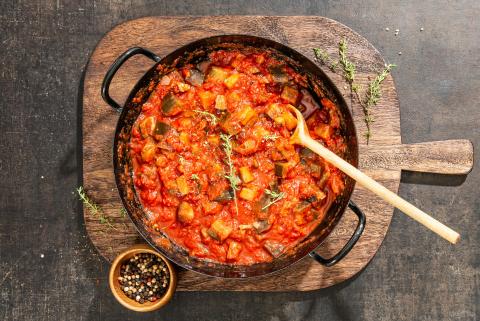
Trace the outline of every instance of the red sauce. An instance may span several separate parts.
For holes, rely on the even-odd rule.
[[[305,80],[290,68],[267,53],[243,53],[237,50],[221,51],[210,53],[209,60],[195,66],[189,65],[164,76],[145,103],[132,131],[129,150],[133,166],[135,188],[154,228],[162,231],[174,242],[188,251],[191,256],[235,264],[248,264],[270,261],[304,238],[321,222],[332,202],[344,190],[344,176],[307,149],[289,144],[289,138],[295,128],[296,120],[287,108],[288,104],[304,109],[303,101],[312,102],[305,89]],[[335,104],[327,98],[322,98],[319,106],[307,120],[311,135],[339,155],[345,151],[344,139],[339,133],[340,121]]]

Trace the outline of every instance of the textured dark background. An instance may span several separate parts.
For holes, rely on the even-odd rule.
[[[104,34],[117,24],[130,19],[150,15],[207,15],[218,14],[321,15],[335,19],[349,26],[364,36],[380,50],[387,60],[399,66],[393,73],[400,99],[402,136],[404,143],[456,138],[467,138],[480,145],[480,105],[478,101],[480,88],[480,4],[479,0],[459,1],[354,1],[153,1],[1,0],[0,5],[0,320],[272,320],[476,320],[480,318],[479,307],[480,235],[479,166],[466,178],[404,173],[400,190],[402,196],[430,212],[462,233],[462,242],[454,247],[397,212],[384,243],[370,265],[355,279],[326,290],[308,293],[178,293],[168,307],[155,313],[140,315],[123,309],[111,296],[106,280],[108,265],[93,249],[83,226],[81,208],[72,192],[81,182],[81,157],[77,139],[80,130],[79,99],[83,71],[96,44]],[[398,36],[394,36],[394,29],[400,29]]]

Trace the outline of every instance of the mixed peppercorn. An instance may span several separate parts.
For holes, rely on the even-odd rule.
[[[122,291],[131,299],[143,304],[146,301],[154,302],[162,297],[168,288],[170,277],[168,269],[164,261],[154,254],[146,253],[141,253],[129,259],[122,264],[120,270],[120,275],[118,278]]]

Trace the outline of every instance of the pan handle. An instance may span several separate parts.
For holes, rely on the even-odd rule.
[[[139,47],[134,47],[129,49],[119,56],[115,61],[110,67],[107,72],[103,80],[101,88],[101,94],[104,101],[116,110],[120,112],[122,109],[122,107],[110,97],[109,90],[110,85],[113,78],[120,67],[131,57],[136,55],[141,54],[151,59],[156,62],[158,62],[162,59],[152,52],[146,49]]]
[[[345,257],[357,242],[361,235],[364,229],[366,220],[366,216],[361,210],[354,202],[350,200],[348,204],[349,208],[357,215],[358,219],[358,223],[354,233],[350,239],[347,243],[337,254],[330,258],[326,259],[321,256],[314,251],[312,251],[309,255],[313,258],[319,263],[328,267],[334,265],[340,261],[341,259]]]

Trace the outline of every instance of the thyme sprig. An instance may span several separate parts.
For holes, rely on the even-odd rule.
[[[358,86],[354,86],[355,76],[356,72],[356,68],[354,64],[348,59],[348,48],[347,43],[345,39],[342,39],[339,44],[339,54],[340,58],[339,62],[342,67],[344,73],[344,77],[349,84],[351,89],[355,92],[358,91]]]
[[[350,91],[352,95],[355,94],[355,96],[362,108],[364,113],[364,119],[367,129],[365,134],[368,144],[371,137],[371,125],[374,121],[371,114],[371,107],[377,104],[381,97],[381,85],[391,71],[396,65],[390,64],[385,67],[382,72],[377,75],[373,81],[369,84],[364,98],[361,97],[359,93],[360,89],[360,85],[355,81],[356,71],[356,66],[348,59],[348,46],[346,40],[342,39],[339,43],[339,60],[334,65],[340,64],[342,68],[344,78],[350,86]],[[332,70],[332,60],[328,54],[328,53],[319,48],[313,48],[314,53],[316,58],[322,63],[329,66]]]
[[[262,207],[262,210],[264,210],[285,197],[287,195],[283,192],[278,192],[267,189],[266,190],[265,188],[264,193],[270,196],[270,202],[266,204],[266,205]]]
[[[382,83],[391,71],[397,65],[393,64],[388,64],[382,71],[381,73],[377,75],[373,81],[369,85],[366,94],[366,98],[362,105],[363,111],[365,116],[365,120],[367,131],[365,135],[368,143],[371,136],[371,128],[370,130],[371,125],[374,121],[371,115],[371,107],[377,104],[381,97],[381,85]]]
[[[378,74],[374,80],[369,84],[368,89],[366,95],[366,99],[365,104],[368,105],[376,105],[381,97],[381,90],[380,86],[394,67],[397,65],[393,64],[387,64],[380,74]]]
[[[322,64],[326,65],[334,72],[336,69],[338,65],[338,62],[334,62],[333,60],[327,52],[319,48],[313,48],[314,54],[316,59],[320,61]]]
[[[195,110],[193,111],[204,116],[211,122],[213,126],[216,126],[217,122],[218,122],[218,118],[214,114],[204,111],[199,110]]]
[[[229,167],[229,173],[224,176],[230,183],[231,188],[232,188],[236,211],[238,216],[238,204],[236,192],[239,189],[238,184],[241,182],[239,177],[236,175],[236,171],[231,158],[233,151],[231,140],[232,135],[219,134],[222,141],[223,141],[222,146],[227,157],[227,164]]]
[[[83,203],[89,210],[91,213],[99,219],[100,223],[105,224],[110,228],[116,229],[113,225],[110,219],[106,216],[105,215],[102,208],[89,198],[84,189],[82,186],[81,186],[76,189],[80,199]]]

